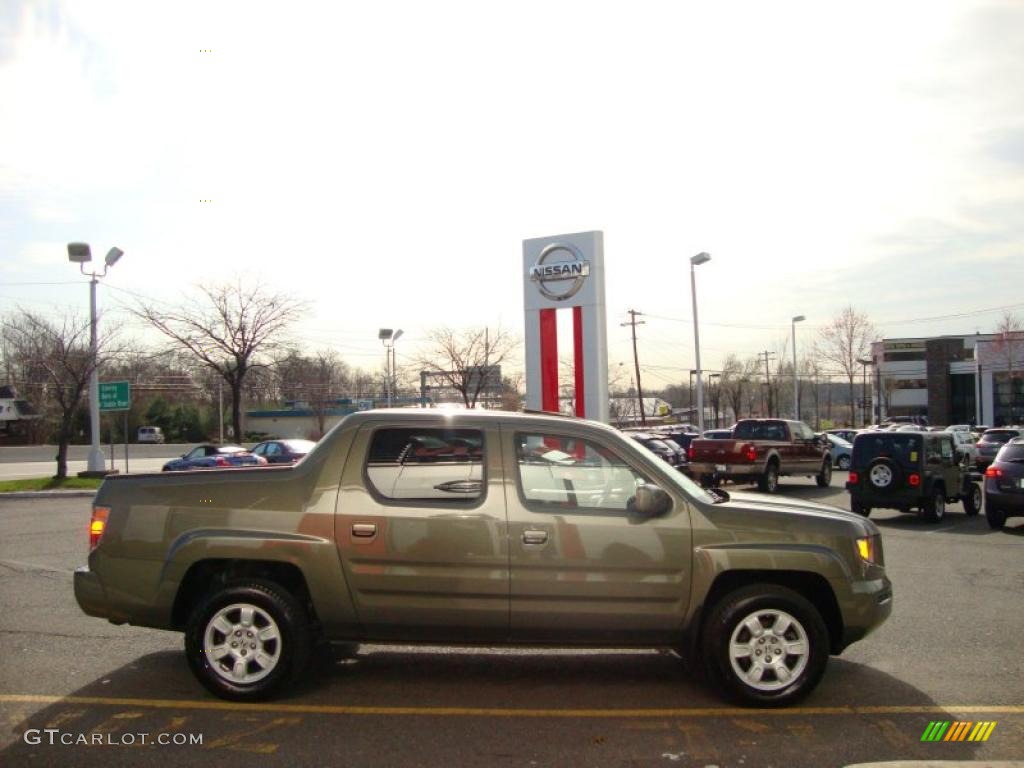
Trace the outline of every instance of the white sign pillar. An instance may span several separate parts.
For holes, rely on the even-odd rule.
[[[573,348],[576,416],[608,423],[609,416],[606,312],[602,231],[593,231],[523,240],[527,408],[559,413],[557,309],[573,309]]]

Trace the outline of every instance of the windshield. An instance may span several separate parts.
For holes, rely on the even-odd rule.
[[[638,441],[631,441],[635,448],[648,454],[650,458],[666,468],[663,476],[671,479],[671,482],[681,489],[689,496],[705,503],[719,503],[721,500],[712,495],[684,474],[673,469],[665,464],[663,459]]]

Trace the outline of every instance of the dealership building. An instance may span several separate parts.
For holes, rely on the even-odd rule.
[[[874,372],[871,396],[873,411],[879,420],[893,416],[926,416],[930,424],[939,425],[966,423],[1000,426],[1024,423],[1024,336],[1018,334],[1009,339],[997,334],[973,334],[960,336],[888,339],[872,344],[872,361],[865,361],[865,377]]]

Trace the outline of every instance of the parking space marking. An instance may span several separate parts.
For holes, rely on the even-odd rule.
[[[153,709],[202,710],[291,714],[309,714],[383,716],[552,718],[637,719],[647,718],[726,717],[749,718],[753,713],[759,717],[788,718],[819,715],[829,716],[923,714],[1024,714],[1024,705],[871,706],[815,707],[797,707],[785,709],[753,709],[734,707],[659,709],[509,709],[482,707],[430,707],[322,705],[308,704],[238,703],[216,700],[189,700],[2,694],[0,704],[89,705]]]

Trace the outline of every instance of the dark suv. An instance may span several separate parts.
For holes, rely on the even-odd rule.
[[[985,513],[990,526],[997,530],[1002,528],[1007,517],[1024,516],[1024,438],[1015,438],[1004,444],[998,453],[994,461],[985,471]]]
[[[853,443],[852,461],[846,489],[851,493],[851,510],[867,517],[872,508],[888,508],[907,513],[918,508],[929,521],[939,521],[944,517],[946,502],[962,501],[966,515],[975,515],[980,511],[982,503],[981,489],[974,480],[978,477],[970,472],[970,464],[956,453],[950,433],[909,432],[869,432],[857,434]]]

